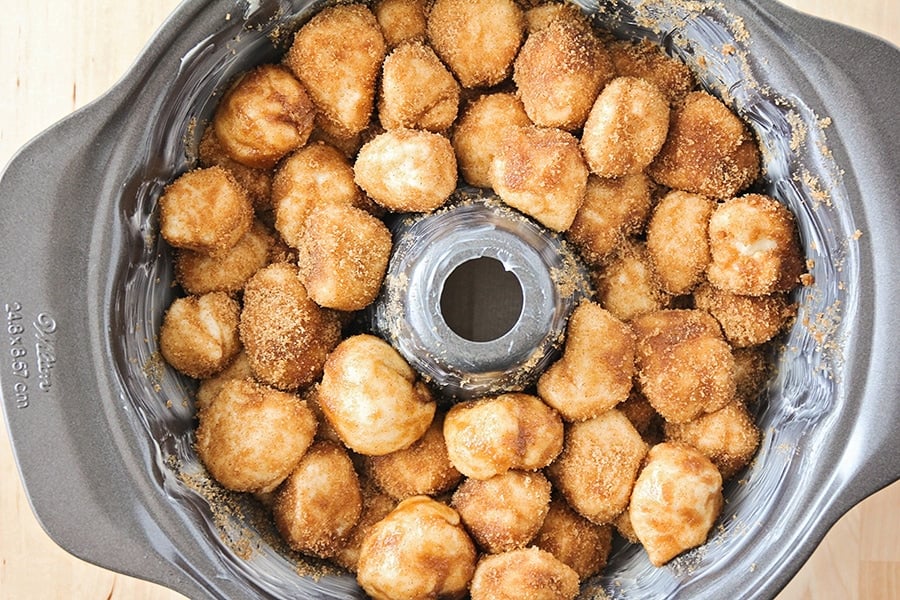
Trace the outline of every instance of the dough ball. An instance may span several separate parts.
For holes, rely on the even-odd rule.
[[[453,496],[452,505],[458,512],[466,528],[480,547],[486,552],[493,554],[526,547],[540,528],[549,508],[551,489],[550,483],[540,472],[530,473],[512,470],[484,480],[468,479],[461,484]]]
[[[419,41],[424,41],[426,34],[427,4],[426,0],[378,0],[374,5],[373,11],[384,36],[386,43],[390,48],[394,48],[406,42]]]
[[[408,128],[439,132],[448,129],[456,119],[460,96],[459,85],[431,48],[420,42],[410,42],[398,46],[384,61],[381,81],[378,111],[381,124],[385,129]]]
[[[665,142],[669,126],[669,105],[662,93],[652,84],[642,79],[630,77],[618,77],[605,86],[593,104],[584,126],[581,142],[581,147],[591,172],[602,177],[618,177],[641,172],[653,161]]]
[[[523,212],[554,231],[565,231],[570,227],[585,198],[588,173],[576,138],[561,129],[531,127],[509,127],[504,129],[501,145],[492,164],[491,177],[493,189],[505,203]]]
[[[560,458],[549,467],[548,473],[556,488],[563,494],[569,505],[581,515],[595,524],[611,523],[628,505],[633,485],[647,450],[647,446],[629,420],[615,408],[596,418],[567,425],[565,447]]]
[[[319,401],[324,414],[346,445],[357,453],[379,457],[409,447],[421,437],[429,427],[435,414],[436,405],[425,383],[416,380],[416,374],[400,354],[386,342],[372,335],[361,334],[346,339],[338,345],[328,358],[319,388]]]
[[[710,260],[710,254],[707,232],[710,217],[716,207],[715,202],[703,196],[674,190],[661,199],[655,208],[647,229],[647,248],[654,270],[663,289],[674,296],[690,292],[703,279]]]
[[[231,380],[253,380],[253,372],[245,351],[241,350],[226,368],[214,375],[200,381],[195,396],[195,407],[198,412],[213,402],[224,384]]]
[[[430,43],[440,57],[451,69],[461,84],[467,88],[493,86],[506,79],[524,36],[524,15],[514,0],[436,0],[432,5],[427,22],[427,35]]]
[[[616,72],[621,76],[641,78],[655,85],[664,95],[669,103],[674,106],[680,103],[696,85],[696,80],[690,68],[684,63],[667,55],[660,46],[648,40],[633,41],[627,40],[614,40],[608,46]]]
[[[271,198],[272,172],[268,169],[256,168],[247,166],[232,159],[218,139],[214,126],[210,126],[205,129],[198,147],[198,154],[201,166],[206,167],[220,166],[228,170],[239,184],[244,188],[256,210],[265,210],[271,207]]]
[[[321,308],[310,298],[298,277],[297,268],[285,263],[276,263],[257,272],[245,285],[240,323],[240,334],[255,376],[262,381],[282,390],[293,390],[310,384],[320,377],[327,355],[340,341],[341,325],[336,314]]]
[[[159,335],[160,352],[168,364],[187,376],[199,379],[209,377],[223,370],[241,350],[241,342],[238,334],[239,306],[231,297],[222,292],[213,292],[205,295],[176,298],[165,313]]]
[[[245,72],[226,93],[218,107],[212,123],[220,144],[232,159],[249,167],[269,170],[285,155],[306,143],[312,130],[315,114],[315,108],[305,88],[289,70],[279,65],[265,64]]]
[[[529,600],[574,600],[579,592],[578,573],[549,553],[536,547],[532,547],[483,557],[478,563],[471,585],[471,600],[521,600],[525,598]]]
[[[721,101],[705,92],[697,91],[687,95],[682,104],[674,108],[665,144],[647,171],[656,182],[669,187],[717,198],[730,198],[750,185],[760,173],[760,153],[755,139],[745,124]]]
[[[647,462],[634,486],[629,512],[634,530],[654,566],[661,566],[685,550],[704,544],[723,503],[722,478],[715,466],[700,452],[686,445],[664,442],[653,447],[647,455]]]
[[[457,165],[452,146],[448,139],[438,134],[413,129],[393,129],[377,136],[361,148],[355,162],[355,181],[377,203],[390,211],[403,212],[429,212],[441,207],[455,190],[457,179]]]
[[[694,291],[695,306],[712,314],[720,323],[726,338],[734,347],[739,348],[763,344],[777,335],[796,315],[797,307],[789,302],[785,293],[775,293],[765,296],[745,296],[733,294],[719,289],[709,284],[703,284]]]
[[[470,103],[453,130],[452,143],[463,179],[472,186],[490,189],[492,163],[500,148],[503,130],[509,126],[528,126],[532,124],[525,111],[521,101],[512,93],[494,93],[480,96]]]
[[[617,405],[616,409],[626,416],[635,428],[646,441],[648,434],[652,433],[653,428],[657,425],[661,418],[652,405],[640,391],[633,387],[629,396],[625,401]]]
[[[364,4],[330,5],[319,12],[298,31],[285,57],[285,63],[306,87],[319,112],[319,120],[340,137],[347,138],[359,133],[368,126],[374,107],[376,84],[387,49],[384,38],[375,16]]]
[[[533,541],[536,546],[550,553],[559,560],[575,570],[581,580],[585,580],[601,571],[606,565],[612,542],[612,527],[608,525],[596,525],[578,514],[560,497],[554,497],[541,527]]]
[[[362,498],[359,481],[351,461],[345,449],[331,442],[317,442],[309,450],[278,491],[272,509],[275,524],[283,539],[296,551],[322,558],[329,558],[338,553],[359,521],[362,510]]]
[[[525,11],[526,27],[529,36],[547,27],[556,20],[563,20],[590,26],[590,22],[577,6],[568,2],[547,2],[530,7]]]
[[[340,550],[331,558],[339,565],[351,572],[356,573],[363,541],[371,531],[373,527],[387,516],[397,505],[397,501],[389,495],[376,490],[372,486],[368,486],[369,489],[363,488],[363,500],[360,518]]]
[[[537,389],[540,397],[569,421],[581,421],[598,416],[626,399],[630,391],[634,374],[634,352],[635,338],[629,327],[597,304],[583,301],[573,312],[569,320],[563,356],[546,370],[538,380]]]
[[[475,569],[476,548],[461,523],[458,513],[448,506],[424,496],[415,496],[403,501],[386,517],[374,526],[363,542],[358,563],[357,580],[366,593],[376,600],[414,600],[432,598],[461,599],[465,597]]]
[[[199,456],[213,477],[226,488],[237,491],[264,492],[273,490],[293,471],[312,444],[317,425],[315,416],[297,396],[246,380],[234,379],[224,383],[215,399],[199,413],[196,448]]]
[[[663,291],[651,263],[645,244],[638,242],[629,242],[620,248],[617,255],[594,276],[599,301],[602,306],[620,320],[628,322],[643,314],[663,309],[669,305],[671,297]]]
[[[187,172],[168,185],[159,200],[160,212],[160,233],[169,244],[175,247],[212,255],[221,255],[234,246],[251,227],[253,220],[253,206],[244,190],[226,169],[216,166]]]
[[[176,281],[188,294],[204,294],[209,292],[220,291],[232,294],[241,291],[248,280],[260,269],[268,265],[270,252],[275,242],[274,237],[261,222],[255,221],[249,231],[242,236],[234,246],[219,255],[210,255],[190,250],[180,250],[176,255],[174,263]]]

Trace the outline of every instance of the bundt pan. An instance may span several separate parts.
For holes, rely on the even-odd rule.
[[[155,339],[163,311],[175,293],[169,250],[157,234],[157,200],[165,183],[194,164],[197,141],[225,84],[239,71],[279,56],[293,31],[322,5],[304,0],[211,0],[184,2],[152,39],[130,72],[105,96],[49,129],[20,151],[0,180],[0,276],[9,343],[0,371],[4,410],[21,475],[35,514],[52,538],[70,553],[107,568],[163,584],[193,598],[364,598],[351,576],[323,572],[321,564],[302,565],[276,541],[266,520],[257,518],[251,503],[230,495],[208,481],[192,447],[192,384],[160,362]],[[625,37],[648,36],[693,66],[705,87],[726,100],[756,131],[764,148],[765,178],[756,188],[783,200],[797,215],[813,281],[797,293],[800,315],[780,347],[777,373],[755,408],[764,439],[752,465],[725,488],[726,506],[707,543],[661,568],[653,568],[638,547],[615,546],[604,574],[583,585],[583,598],[772,598],[790,580],[836,520],[857,502],[900,477],[900,359],[895,347],[900,337],[900,271],[896,267],[900,238],[900,121],[896,120],[900,51],[870,36],[797,13],[773,1],[667,2],[617,0],[583,5],[602,25]]]

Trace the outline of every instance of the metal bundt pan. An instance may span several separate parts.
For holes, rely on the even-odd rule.
[[[156,232],[156,202],[163,185],[192,164],[197,139],[224,86],[237,72],[280,55],[291,33],[320,6],[303,0],[184,2],[155,35],[129,73],[103,97],[44,132],[20,151],[0,179],[0,278],[10,340],[20,336],[27,354],[7,353],[0,371],[4,411],[26,492],[43,527],[62,548],[98,565],[165,585],[193,598],[363,598],[350,576],[309,577],[298,574],[295,558],[273,542],[266,521],[255,519],[250,506],[209,484],[192,448],[191,386],[159,361],[155,334],[173,293],[169,251]],[[755,462],[725,490],[727,505],[707,544],[655,570],[640,549],[616,547],[604,575],[584,585],[586,599],[602,588],[609,597],[770,598],[790,580],[836,520],[857,502],[900,477],[900,362],[894,345],[900,337],[900,272],[895,268],[900,232],[900,122],[895,118],[900,52],[884,42],[844,27],[801,15],[771,0],[707,2],[618,1],[584,6],[603,24],[624,36],[649,35],[693,66],[706,87],[727,100],[754,127],[764,147],[765,179],[758,189],[777,196],[796,213],[815,282],[798,293],[800,316],[782,345],[777,374],[756,408],[764,438]]]

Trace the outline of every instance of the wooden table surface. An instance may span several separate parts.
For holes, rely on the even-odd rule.
[[[177,4],[175,0],[141,0],[133,3],[108,0],[4,0],[0,31],[0,165],[5,165],[17,148],[50,124],[103,93],[126,71],[147,40]],[[0,600],[18,600],[63,598],[71,600],[102,599],[157,600],[183,598],[165,588],[117,574],[76,559],[55,545],[37,524],[21,487],[4,426],[0,426]],[[824,599],[862,600],[900,598],[900,481],[860,503],[834,526],[816,552],[777,599],[781,600]],[[787,0],[795,8],[866,30],[900,45],[900,2],[893,0]],[[886,73],[886,77],[900,78],[900,73]],[[899,111],[886,117],[898,119]]]

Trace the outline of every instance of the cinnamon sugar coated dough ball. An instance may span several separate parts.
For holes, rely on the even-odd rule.
[[[680,424],[667,424],[665,430],[667,439],[671,441],[682,442],[695,448],[709,458],[718,469],[724,480],[728,480],[749,463],[758,448],[760,440],[760,432],[746,408],[740,401],[734,401],[717,411],[703,415],[694,420]]]
[[[494,554],[525,547],[540,529],[549,508],[551,492],[551,484],[541,472],[530,473],[512,470],[486,480],[468,479],[462,483],[453,495],[452,506],[456,509],[467,529],[480,548],[489,553]]]
[[[642,314],[662,309],[668,306],[671,297],[662,290],[651,263],[644,243],[629,242],[620,248],[617,255],[602,269],[594,275],[598,298],[602,306],[620,320],[628,322]]]
[[[557,231],[564,231],[569,228],[584,200],[588,175],[588,171],[581,154],[577,139],[570,134],[559,129],[532,127],[505,127],[501,144],[492,164],[491,179],[494,190],[505,203],[527,214],[548,228]]]
[[[755,139],[746,125],[719,100],[705,92],[698,91],[689,93],[682,103],[674,109],[666,141],[653,163],[649,167],[649,173],[658,183],[673,188],[718,198],[729,198],[750,185],[760,174],[760,153]]]
[[[451,462],[462,473],[468,477],[478,479],[487,479],[511,469],[531,470],[540,469],[550,464],[561,452],[563,444],[563,424],[559,414],[535,396],[519,393],[508,393],[497,396],[484,398],[455,404],[447,413],[444,424],[444,436]]]
[[[392,247],[391,233],[382,221],[362,210],[352,206],[335,204],[314,209],[307,220],[305,234],[298,253],[299,276],[309,295],[320,306],[343,311],[361,310],[370,304],[377,298],[388,264]]]
[[[361,513],[357,524],[351,531],[345,542],[337,553],[331,558],[339,565],[352,573],[356,573],[362,544],[374,526],[387,516],[397,505],[397,501],[388,495],[373,489],[368,489],[364,485],[362,496],[363,500]]]
[[[159,349],[166,362],[178,371],[190,377],[197,378],[209,377],[223,370],[240,351],[241,341],[238,334],[239,306],[230,296],[222,292],[214,292],[203,295],[183,297],[174,300],[165,313],[159,334]]]
[[[524,34],[524,17],[522,11],[513,0],[437,0],[432,4],[427,23],[428,41],[443,61],[449,66],[462,86],[467,88],[492,86],[504,80],[507,76],[521,44]]]
[[[245,353],[242,349],[225,369],[214,375],[200,380],[194,399],[195,409],[199,412],[212,403],[225,383],[234,380],[253,379],[252,369]]]
[[[381,456],[370,456],[363,458],[367,473],[378,487],[392,497],[401,500],[411,496],[420,495],[436,496],[449,491],[459,483],[463,477],[450,461],[443,435],[443,416],[436,416],[426,432],[412,446]]]
[[[589,23],[588,19],[580,10],[577,6],[567,2],[547,2],[529,8],[525,11],[526,29],[529,35],[533,34],[547,27],[553,22],[557,20],[563,20],[576,23],[587,24]]]
[[[567,233],[567,239],[577,247],[583,259],[593,265],[600,265],[607,261],[626,240],[642,231],[648,219],[652,204],[651,192],[653,188],[648,177],[643,172],[614,179],[601,178],[591,174],[588,179],[584,201]]]
[[[669,104],[657,87],[642,79],[627,77],[618,77],[605,86],[591,108],[585,123],[580,145],[591,172],[602,177],[619,177],[640,172],[651,163],[665,142],[669,126]]]
[[[160,220],[160,234],[173,247],[219,256],[235,245],[251,227],[253,218],[253,206],[244,190],[226,169],[216,166],[187,172],[166,187],[159,200]]]
[[[534,545],[550,553],[559,560],[575,570],[582,581],[598,573],[605,567],[612,544],[612,527],[608,525],[596,525],[578,514],[560,497],[553,497],[541,527],[533,541]]]
[[[431,598],[461,599],[465,597],[475,569],[477,550],[461,523],[458,513],[448,506],[424,496],[416,496],[403,501],[386,517],[374,526],[363,542],[358,563],[357,580],[366,593],[376,600],[425,600]]]
[[[347,446],[359,454],[379,456],[409,447],[421,437],[429,427],[435,414],[436,405],[425,383],[417,381],[415,372],[395,349],[379,338],[365,333],[343,340],[328,357],[318,392],[319,402],[325,416]]]
[[[246,380],[235,379],[224,383],[214,401],[199,413],[196,448],[200,458],[213,477],[226,488],[237,491],[264,492],[273,490],[292,472],[312,444],[317,425],[315,417],[306,405],[297,396]]]
[[[236,161],[229,155],[218,139],[214,126],[210,126],[205,129],[198,147],[198,156],[202,167],[220,166],[228,170],[249,196],[255,209],[263,210],[271,206],[271,193],[272,175],[270,170],[250,167]]]
[[[672,106],[679,104],[696,85],[696,81],[691,70],[685,63],[668,56],[660,46],[648,40],[635,41],[621,40],[614,40],[608,46],[616,71],[619,75],[643,79],[655,85]]]
[[[380,28],[373,13],[363,4],[343,4],[323,8],[298,31],[284,61],[294,74],[306,87],[319,112],[318,119],[340,137],[350,137],[364,130],[369,123],[374,106],[376,83],[387,48]]]
[[[431,48],[420,42],[409,42],[398,46],[384,61],[379,95],[378,112],[381,124],[386,129],[405,128],[422,129],[434,132],[441,132],[449,128],[456,119],[460,96],[459,85]]]
[[[783,204],[768,196],[757,194],[749,194],[730,199],[719,205],[709,221],[709,234],[712,259],[708,272],[708,280],[716,287],[735,294],[760,296],[775,292],[786,292],[799,284],[799,279],[804,270],[804,263],[795,222],[792,214]]]
[[[354,167],[356,183],[377,203],[390,211],[403,212],[430,212],[442,206],[457,187],[457,165],[452,146],[448,139],[436,133],[409,129],[393,129],[377,136],[363,146],[358,153]]]
[[[259,221],[255,221],[249,231],[233,246],[220,255],[213,256],[190,250],[177,251],[174,263],[176,280],[188,294],[202,294],[214,291],[233,293],[239,292],[254,273],[268,264],[270,250],[274,244],[274,238],[265,226]]]
[[[424,41],[426,34],[426,27],[427,11],[426,0],[378,0],[374,5],[373,11],[384,36],[386,43],[390,48],[394,48],[405,42],[416,41]]]
[[[314,208],[328,204],[336,204],[360,207],[364,206],[363,194],[354,181],[353,169],[346,157],[334,147],[322,142],[310,144],[287,157],[275,172],[272,189],[272,202],[275,209],[275,226],[286,243],[297,249],[301,244],[307,221]]]
[[[736,348],[758,345],[768,341],[777,335],[796,314],[797,307],[789,302],[786,294],[777,292],[766,296],[744,296],[729,293],[707,283],[700,286],[694,292],[695,307],[707,311],[715,317],[721,325],[726,339]]]
[[[471,585],[471,600],[573,600],[579,594],[579,580],[576,572],[551,554],[536,547],[529,547],[504,553],[484,556],[478,563]]]
[[[328,558],[336,554],[344,545],[352,530],[356,525],[362,511],[362,496],[358,478],[351,461],[345,449],[331,442],[317,442],[308,451],[278,491],[272,509],[274,520],[280,534],[294,550],[322,558]]]
[[[453,130],[452,143],[463,179],[471,185],[484,188],[491,188],[491,172],[493,160],[499,150],[502,140],[502,130],[508,126],[528,126],[532,124],[525,111],[520,99],[510,93],[495,93],[483,95],[473,100],[465,110]]]
[[[212,124],[219,142],[229,156],[236,161],[247,166],[262,169],[270,169],[286,154],[306,143],[313,127],[315,108],[304,86],[285,68],[279,65],[265,64],[244,73],[225,95],[214,116]]]
[[[596,303],[582,302],[573,312],[569,320],[563,355],[542,374],[537,383],[538,395],[548,404],[559,411],[563,418],[569,421],[584,420],[598,416],[626,399],[631,388],[634,371],[634,354],[635,338],[630,328]]]
[[[612,62],[603,44],[587,23],[572,19],[556,19],[540,30],[529,35],[515,60],[513,77],[527,114],[535,124],[544,127],[556,127],[569,131],[580,129],[584,124],[597,96],[603,88],[615,75]]]
[[[704,544],[723,503],[722,478],[715,466],[697,450],[685,445],[673,443],[664,443],[653,446],[647,456],[647,463],[635,484],[629,511],[633,528],[654,566],[661,566],[685,550]]]
[[[703,196],[674,190],[661,199],[655,208],[647,229],[647,249],[655,271],[662,287],[669,293],[675,295],[685,294],[695,287],[703,278],[710,260],[710,255],[707,231],[710,217],[716,206],[715,202]]]
[[[573,509],[587,519],[596,524],[610,523],[627,507],[634,482],[647,451],[647,446],[629,420],[615,408],[595,418],[567,425],[565,447],[561,457],[549,467],[548,473],[556,489],[560,491]]]
[[[730,346],[723,338],[718,324],[712,316],[702,310],[665,310],[640,316],[631,323],[637,337],[637,355],[638,378],[642,392],[653,406],[668,422],[681,423],[694,419],[702,414],[719,410],[734,398],[736,387],[734,375],[734,360]]]
[[[257,272],[245,285],[240,323],[240,334],[255,376],[262,381],[282,390],[293,390],[310,384],[320,376],[327,356],[340,340],[341,326],[336,313],[320,308],[309,296],[298,278],[297,268],[285,263],[275,263]]]

